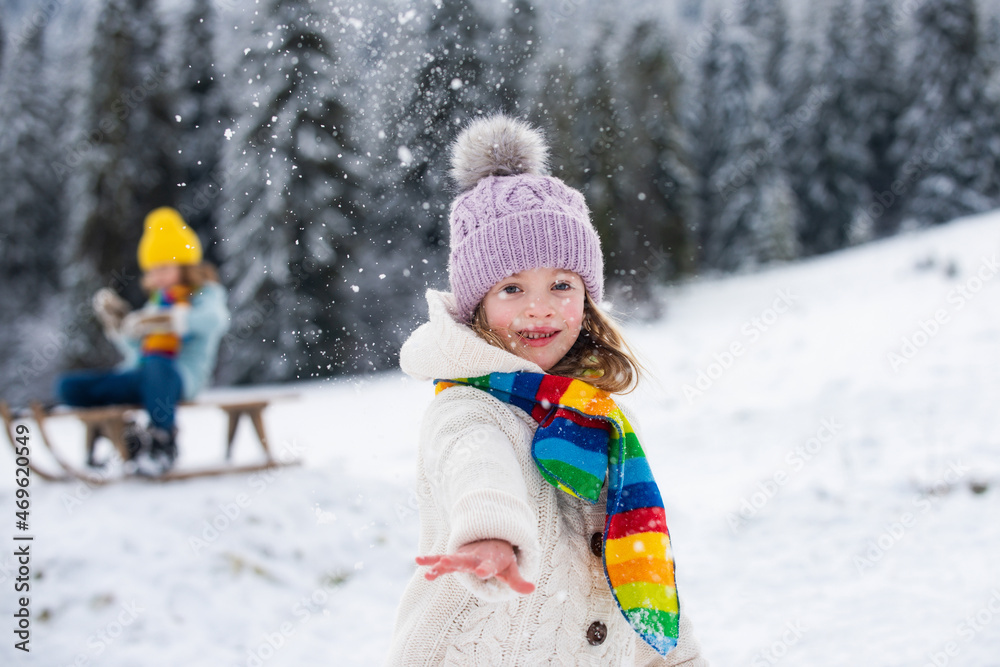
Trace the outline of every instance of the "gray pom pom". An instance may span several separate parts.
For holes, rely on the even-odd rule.
[[[543,175],[547,173],[548,148],[541,133],[524,122],[502,115],[495,115],[472,122],[459,136],[452,148],[451,173],[461,192],[471,189],[483,178],[494,175],[499,176],[522,174],[532,174]]]

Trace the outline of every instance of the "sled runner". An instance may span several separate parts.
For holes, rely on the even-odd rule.
[[[122,460],[128,459],[125,438],[126,428],[132,414],[143,409],[135,405],[119,405],[90,408],[56,408],[49,410],[36,402],[28,409],[12,410],[5,402],[0,402],[0,412],[9,442],[16,448],[14,422],[32,418],[37,428],[32,430],[32,439],[40,442],[61,470],[55,473],[38,466],[34,460],[29,462],[31,472],[48,481],[81,480],[92,485],[102,485],[139,475],[111,475],[103,472],[108,466],[109,461],[96,461],[95,454],[97,441],[103,437],[109,440]],[[217,407],[226,413],[228,421],[225,461],[230,461],[237,427],[244,416],[249,419],[265,457],[261,463],[172,470],[159,476],[146,478],[157,481],[168,481],[254,472],[300,464],[299,460],[279,460],[272,456],[264,426],[262,412],[272,401],[265,399],[249,401],[210,401],[180,402],[178,406]],[[54,445],[48,434],[47,420],[53,417],[74,417],[85,425],[86,470],[69,462]]]

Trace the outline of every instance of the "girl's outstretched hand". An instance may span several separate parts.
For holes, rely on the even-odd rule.
[[[472,542],[461,547],[454,554],[419,556],[415,559],[418,565],[432,567],[425,575],[426,579],[432,581],[441,575],[456,572],[470,572],[481,578],[486,579],[494,576],[508,584],[513,591],[522,594],[528,594],[534,591],[535,585],[521,578],[512,545],[504,540],[490,539]]]

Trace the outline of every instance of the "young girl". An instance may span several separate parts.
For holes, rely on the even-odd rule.
[[[115,404],[141,404],[149,414],[149,428],[144,430],[131,426],[126,434],[126,445],[140,474],[159,475],[171,468],[176,458],[175,405],[182,399],[191,399],[205,383],[213,370],[219,342],[228,325],[225,291],[218,283],[213,266],[202,262],[202,249],[197,237],[174,208],[164,207],[148,213],[138,251],[138,261],[143,273],[143,286],[151,295],[144,308],[131,313],[126,303],[112,289],[102,289],[94,296],[94,307],[108,337],[125,357],[121,367],[115,371],[80,372],[62,376],[56,392],[65,404],[84,407]]]
[[[669,540],[660,496],[630,421],[610,395],[628,390],[637,379],[638,366],[613,322],[598,309],[603,289],[603,262],[598,238],[581,194],[546,173],[547,148],[539,133],[518,121],[499,116],[475,122],[460,135],[452,154],[453,175],[461,190],[451,209],[450,293],[428,291],[430,321],[416,330],[401,350],[401,368],[414,378],[436,380],[436,393],[420,430],[417,488],[421,531],[419,569],[407,587],[397,615],[388,665],[706,665],[677,599]]]

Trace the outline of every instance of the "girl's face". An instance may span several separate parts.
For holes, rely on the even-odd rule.
[[[143,282],[149,289],[154,290],[168,289],[180,283],[181,281],[181,267],[176,264],[169,263],[167,264],[159,264],[149,269],[144,275]]]
[[[502,280],[492,287],[482,301],[488,327],[506,341],[511,352],[522,358],[534,362],[547,372],[572,348],[580,333],[584,316],[585,288],[579,274],[564,269],[536,268],[518,273]]]

